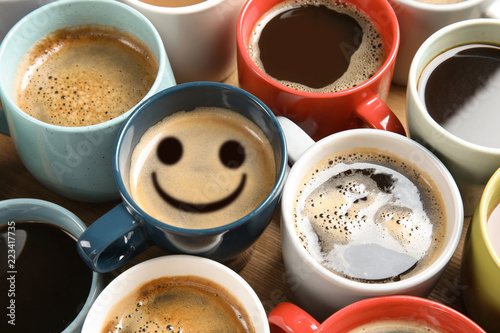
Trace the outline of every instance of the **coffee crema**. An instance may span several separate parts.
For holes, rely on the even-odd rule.
[[[208,0],[139,0],[144,3],[148,4],[161,7],[184,7],[193,5],[201,3],[206,1]]]
[[[228,291],[222,286],[205,278],[189,275],[185,276],[162,277],[146,283],[130,293],[118,302],[108,313],[101,333],[123,333],[142,332],[146,333],[199,332],[220,332],[243,333],[256,332],[249,315],[239,301]]]
[[[378,320],[373,322],[363,325],[353,330],[349,331],[349,333],[439,333],[441,332],[427,326],[429,325],[415,321],[409,320]]]
[[[256,24],[249,40],[249,55],[256,65],[266,74],[281,84],[293,89],[307,92],[324,93],[340,91],[354,87],[364,82],[374,75],[382,67],[384,60],[384,51],[381,34],[371,20],[354,6],[337,1],[316,0],[312,1],[305,0],[301,1],[286,1],[276,6],[266,13]]]
[[[110,120],[128,111],[140,101],[148,92],[156,79],[158,67],[155,57],[144,43],[130,34],[113,27],[102,25],[83,25],[59,29],[49,34],[33,45],[18,66],[16,104],[29,115],[37,119],[50,124],[69,127],[93,125]]]
[[[5,316],[0,322],[0,332],[62,332],[76,318],[86,301],[91,291],[93,272],[81,259],[77,251],[75,237],[54,224],[29,221],[12,221],[0,228],[0,247],[4,263],[0,283],[0,289],[5,301],[3,305],[7,308],[6,314],[10,313],[9,305],[13,309],[14,317]],[[15,269],[7,266],[7,259],[13,259],[11,250],[15,251]],[[16,302],[7,304],[7,299]],[[8,322],[13,319],[14,325]]]
[[[156,219],[170,225],[192,229],[201,229],[217,227],[236,221],[252,211],[266,199],[275,183],[277,174],[273,148],[260,128],[247,118],[234,111],[222,108],[201,107],[191,111],[180,111],[168,116],[147,130],[133,150],[129,183],[130,194],[139,207]]]
[[[425,105],[430,116],[448,132],[470,143],[493,148],[500,148],[500,137],[498,127],[500,120],[500,113],[496,111],[500,102],[500,46],[483,44],[470,44],[456,47],[446,51],[434,58],[423,70],[418,84],[418,93]]]
[[[315,260],[332,272],[355,281],[380,283],[397,281],[413,276],[430,265],[440,253],[446,233],[446,214],[443,200],[438,189],[430,177],[422,172],[415,166],[388,152],[372,148],[361,148],[329,156],[316,164],[303,179],[296,193],[293,213],[296,232],[302,244]],[[415,259],[416,264],[409,269],[385,278],[377,278],[377,274],[385,274],[383,260],[390,255],[395,260]],[[353,262],[351,255],[356,248],[372,247],[374,253],[363,253],[366,257]],[[368,268],[355,266],[363,264],[363,260],[370,260]]]

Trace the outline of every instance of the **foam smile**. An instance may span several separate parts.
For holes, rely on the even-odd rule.
[[[179,200],[171,196],[165,191],[161,187],[158,182],[156,173],[153,171],[152,176],[154,185],[158,193],[164,200],[166,202],[172,206],[180,210],[193,213],[206,213],[215,211],[225,207],[233,202],[241,193],[245,185],[246,181],[246,174],[243,174],[239,186],[231,194],[224,198],[220,200],[214,202],[201,204],[191,203],[185,201]]]

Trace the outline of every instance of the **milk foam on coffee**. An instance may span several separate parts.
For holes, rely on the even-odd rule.
[[[265,200],[273,187],[276,179],[276,166],[273,149],[266,136],[258,126],[241,114],[224,108],[199,107],[191,111],[180,111],[166,117],[146,131],[133,151],[130,176],[130,193],[134,200],[146,213],[167,224],[190,229],[201,229],[217,227],[236,221],[252,211]],[[226,162],[222,156],[226,148],[238,154]]]
[[[256,332],[249,316],[238,300],[228,291],[224,287],[204,278],[193,276],[174,276],[156,279],[146,283],[124,297],[112,308],[107,316],[105,324],[100,333],[130,333],[141,332],[145,333],[216,332],[247,333]]]
[[[341,77],[321,88],[313,88],[298,82],[293,82],[277,78],[273,78],[278,82],[292,89],[309,92],[320,93],[325,93],[341,91],[354,87],[366,81],[380,69],[384,61],[384,50],[381,36],[377,28],[366,15],[358,10],[353,6],[349,4],[336,1],[318,0],[294,0],[292,1],[286,1],[276,6],[266,13],[257,23],[250,37],[249,44],[249,54],[254,63],[265,73],[272,77],[266,71],[265,66],[260,57],[259,40],[266,25],[270,21],[276,16],[289,10],[303,6],[325,6],[329,9],[338,13],[345,14],[355,19],[359,25],[359,31],[357,31],[356,41],[352,42],[344,42],[339,47],[340,57],[344,58],[347,54],[351,57],[346,71]],[[317,39],[319,44],[323,44],[328,42],[328,36],[310,36],[311,40]],[[314,62],[314,55],[311,55],[311,59],[306,60]],[[296,45],[297,50],[304,47],[301,45]],[[299,61],[295,66],[296,67],[301,66]],[[324,32],[318,30],[318,34]]]
[[[403,276],[395,276],[394,280],[411,276],[433,261],[434,256],[438,251],[446,229],[444,205],[431,179],[421,172],[417,168],[387,152],[370,149],[359,149],[331,156],[318,163],[304,179],[297,191],[295,209],[295,228],[304,246],[314,258],[326,268],[345,277],[352,278],[354,268],[344,255],[349,247],[361,244],[376,244],[386,249],[407,255],[418,260],[415,268]]]
[[[497,205],[493,210],[488,219],[487,225],[488,231],[492,246],[498,258],[500,258],[500,205],[498,202]]]
[[[155,81],[158,70],[158,66],[154,57],[145,44],[133,36],[113,27],[101,25],[83,25],[57,30],[49,34],[32,46],[18,66],[17,99],[16,103],[24,112],[37,119],[50,124],[69,127],[93,125],[112,119],[131,109],[146,95]]]

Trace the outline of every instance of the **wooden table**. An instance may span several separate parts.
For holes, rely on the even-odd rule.
[[[248,263],[239,273],[252,287],[260,298],[267,312],[271,311],[277,304],[284,301],[295,302],[294,297],[287,284],[281,250],[281,243],[279,219],[279,211],[277,210],[272,221],[263,234],[255,244],[253,253]],[[76,214],[87,226],[118,203],[95,204],[83,203],[67,199],[47,189],[35,180],[23,165],[16,152],[11,139],[5,136],[0,136],[0,199],[23,198],[34,198],[46,200],[62,206]],[[463,311],[461,296],[464,288],[460,283],[460,266],[463,242],[469,219],[466,219],[462,239],[456,252],[439,282],[428,298],[438,301],[458,310]],[[405,104],[406,88],[394,85],[391,89],[387,103],[392,110],[396,113],[403,123],[405,123]],[[166,254],[157,248],[151,247],[123,268],[127,268],[135,263]],[[237,86],[237,74],[233,73],[225,82]],[[107,274],[109,278],[113,278],[124,269]]]

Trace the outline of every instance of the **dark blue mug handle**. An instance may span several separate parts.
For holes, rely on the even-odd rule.
[[[141,252],[149,246],[149,240],[145,229],[142,224],[134,219],[123,203],[116,206],[111,210],[90,225],[79,238],[77,244],[77,248],[80,255],[84,261],[90,268],[96,272],[103,273],[109,272],[121,266]]]

